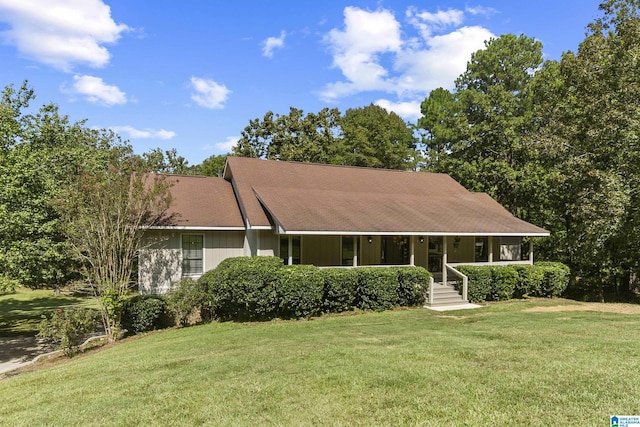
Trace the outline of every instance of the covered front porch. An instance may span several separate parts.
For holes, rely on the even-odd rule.
[[[287,265],[298,264],[311,264],[322,267],[329,266],[355,267],[360,266],[388,266],[407,265],[424,267],[432,273],[437,280],[446,282],[447,267],[463,264],[508,264],[519,263],[528,264],[533,263],[533,241],[530,237],[523,245],[526,236],[516,235],[472,235],[388,234],[338,235],[307,234],[280,234],[278,238],[277,254]]]

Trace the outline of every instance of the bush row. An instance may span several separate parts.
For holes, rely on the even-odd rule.
[[[472,302],[495,301],[504,300],[526,296],[539,297],[558,297],[563,293],[569,282],[570,272],[569,267],[561,263],[551,262],[542,262],[532,265],[484,266],[460,266],[456,268],[468,277],[468,299]]]
[[[364,267],[356,269],[340,268],[329,268],[323,269],[310,265],[283,266],[282,259],[275,257],[240,257],[226,259],[214,270],[203,275],[198,281],[207,288],[210,306],[215,317],[225,320],[262,320],[274,318],[305,318],[329,312],[342,312],[356,307],[365,310],[385,310],[397,306],[413,306],[423,304],[428,286],[430,275],[425,269],[418,267]]]

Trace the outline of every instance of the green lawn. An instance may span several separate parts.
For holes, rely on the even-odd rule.
[[[14,294],[0,294],[0,337],[7,337],[21,335],[35,335],[38,331],[38,325],[42,319],[42,315],[58,308],[77,307],[88,307],[97,309],[98,305],[96,300],[84,297],[79,297],[64,295],[54,296],[52,290],[32,290],[24,288],[18,288]]]
[[[640,315],[587,312],[527,312],[525,308],[560,302],[550,301],[495,304],[478,310],[441,313],[420,309],[330,317],[308,321],[280,321],[258,324],[216,323],[184,329],[159,332],[48,368],[22,374],[0,381],[0,425],[25,425],[173,425],[259,426],[266,425],[340,425],[599,426],[608,425],[610,414],[640,414]]]

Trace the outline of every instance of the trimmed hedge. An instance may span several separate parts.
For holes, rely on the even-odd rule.
[[[129,334],[137,334],[163,328],[170,326],[171,320],[167,311],[167,304],[164,298],[160,296],[146,295],[135,295],[124,302],[121,320],[122,327],[127,330]]]
[[[322,312],[324,288],[325,283],[323,275],[321,271],[318,267],[311,265],[293,265],[282,268],[279,272],[279,279],[277,285],[277,294],[279,302],[279,317],[284,318],[305,318],[318,315]]]
[[[355,305],[356,293],[358,286],[358,277],[357,270],[352,268],[327,268],[321,270],[324,278],[323,310],[328,313],[333,312],[335,313],[352,310]]]
[[[398,297],[397,306],[422,306],[425,304],[431,275],[425,268],[419,267],[399,267],[396,269],[398,276],[398,282],[399,284],[397,292]]]
[[[540,297],[556,297],[561,296],[568,284],[570,272],[569,267],[561,263],[551,262],[541,262],[533,265],[479,266],[460,266],[456,268],[468,277],[468,299],[472,302],[495,301],[525,296]]]
[[[173,314],[176,325],[182,327],[190,324],[208,320],[212,318],[212,310],[209,301],[209,296],[205,282],[200,280],[196,281],[190,278],[183,278],[179,283],[176,289],[167,295],[168,307]]]
[[[223,320],[259,320],[272,318],[276,316],[279,304],[276,288],[279,272],[283,267],[283,261],[278,257],[240,257],[228,258],[222,261],[213,272],[204,279],[210,294],[210,302],[216,316]]]
[[[277,317],[286,318],[305,318],[318,315],[324,312],[340,312],[350,310],[355,307],[365,310],[386,310],[398,305],[409,306],[420,305],[424,303],[430,277],[430,273],[425,269],[417,267],[386,268],[382,267],[340,268],[321,269],[310,265],[285,266],[279,257],[238,257],[225,259],[216,269],[203,275],[199,281],[207,290],[209,304],[215,317],[224,320],[265,320]]]
[[[545,297],[557,297],[563,294],[569,284],[570,276],[570,268],[562,263],[554,262],[542,262],[535,264],[543,269],[544,277],[542,282],[540,296]]]
[[[513,268],[518,274],[518,283],[514,293],[514,297],[519,298],[527,296],[537,296],[541,295],[542,285],[544,278],[544,272],[543,268],[535,264],[533,265],[514,265]]]
[[[356,292],[356,307],[365,310],[381,311],[391,309],[397,303],[398,297],[398,273],[392,268],[368,267],[356,268],[358,280],[358,284]]]
[[[488,267],[472,266],[459,266],[455,268],[468,277],[468,290],[467,297],[470,302],[481,302],[489,300],[491,294],[492,284],[492,272]],[[461,284],[455,287],[458,288]]]

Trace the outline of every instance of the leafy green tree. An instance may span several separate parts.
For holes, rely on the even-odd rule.
[[[348,165],[393,169],[414,169],[418,161],[415,140],[412,129],[397,114],[390,112],[379,106],[372,104],[367,107],[348,109],[340,122],[342,130],[342,148],[344,152],[340,163]]]
[[[175,148],[168,150],[163,150],[159,147],[142,154],[142,158],[145,164],[145,169],[151,172],[171,174],[175,174],[188,175],[193,174],[193,168],[189,166],[188,161],[182,156],[180,156]]]
[[[141,247],[143,235],[152,226],[166,224],[169,219],[166,215],[171,199],[167,184],[161,176],[151,178],[137,170],[138,163],[134,156],[114,155],[108,167],[80,174],[71,183],[67,196],[61,207],[66,226],[64,230],[74,254],[83,266],[82,272],[100,303],[104,329],[110,341],[116,340],[120,335],[121,312],[125,298],[131,287],[131,279],[138,251]]]
[[[640,79],[637,70],[640,53],[640,18],[638,12],[638,1],[610,0],[599,5],[603,15],[588,26],[588,32],[577,53],[567,52],[559,63],[548,62],[536,76],[534,90],[536,109],[535,120],[539,127],[533,135],[538,140],[545,167],[552,171],[553,181],[549,189],[550,206],[548,220],[552,235],[551,241],[557,252],[589,288],[603,298],[605,284],[612,283],[619,289],[622,282],[628,283],[639,267],[638,240],[640,236],[639,197],[640,151],[637,140],[640,133],[640,113],[637,100],[640,96]]]
[[[534,126],[530,88],[534,73],[542,63],[541,43],[532,38],[508,34],[485,42],[485,48],[474,53],[465,71],[455,82],[456,91],[452,93],[444,89],[435,89],[421,105],[423,116],[417,124],[425,133],[426,158],[429,169],[449,174],[470,190],[487,192],[518,217],[540,224],[542,218],[541,207],[545,197],[544,193],[546,172],[537,161],[537,148],[528,137]]]
[[[34,98],[34,93],[25,82],[17,91],[10,85],[4,89],[0,106],[0,193],[0,238],[0,288],[10,289],[20,285],[31,287],[52,287],[57,291],[59,287],[77,276],[75,272],[76,266],[69,254],[69,246],[61,230],[61,219],[55,202],[61,198],[65,187],[80,165],[87,169],[94,167],[99,162],[107,143],[98,132],[84,127],[84,122],[70,123],[68,117],[60,115],[56,106],[51,104],[44,105],[34,116],[23,112]]]
[[[194,166],[192,169],[193,174],[207,176],[222,177],[223,174],[227,156],[225,155],[212,155],[207,158],[199,165]]]
[[[339,151],[339,141],[337,136],[339,127],[340,114],[338,110],[325,108],[317,114],[309,113],[305,116],[303,111],[295,108],[291,108],[288,115],[275,115],[271,112],[267,112],[261,122],[258,118],[251,120],[248,126],[242,131],[240,140],[233,149],[233,154],[238,156],[318,163],[332,163]]]

